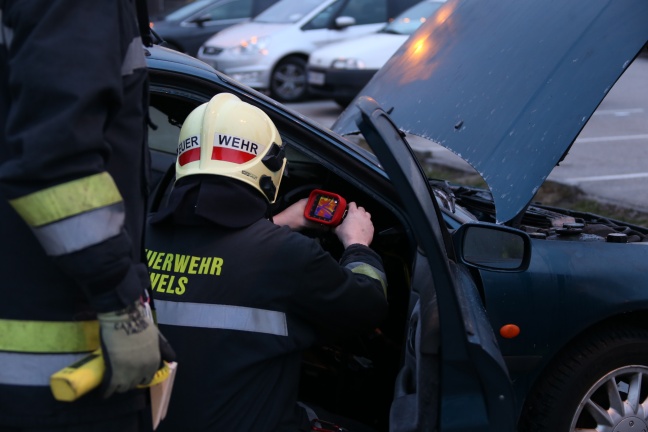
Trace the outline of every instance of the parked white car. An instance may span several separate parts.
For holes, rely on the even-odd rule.
[[[331,44],[316,50],[310,55],[307,67],[308,81],[308,89],[311,94],[335,100],[340,106],[347,106],[359,92],[398,49],[420,26],[444,4],[445,0],[423,0],[403,12],[378,33]]]
[[[415,2],[414,0],[280,0],[249,22],[235,25],[220,32],[211,38],[200,48],[197,57],[238,81],[258,90],[268,91],[273,98],[286,102],[303,99],[307,93],[306,66],[310,53],[324,45],[377,32],[384,27],[388,20]]]

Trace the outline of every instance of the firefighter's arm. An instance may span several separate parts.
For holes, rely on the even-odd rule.
[[[167,344],[158,331],[140,298],[144,287],[148,285],[148,273],[144,265],[132,263],[132,246],[123,228],[125,216],[123,199],[109,173],[102,173],[44,189],[9,201],[12,206],[31,228],[45,250],[84,290],[96,310],[100,326],[100,338],[106,366],[103,388],[103,392],[106,397],[115,392],[123,392],[150,381],[161,363],[160,344]]]
[[[332,257],[319,259],[311,264],[304,263],[303,285],[305,288],[303,296],[296,296],[295,300],[299,302],[295,312],[314,326],[322,342],[341,337],[345,338],[354,335],[361,335],[371,331],[379,325],[388,314],[388,304],[386,296],[387,282],[380,256],[368,247],[360,244],[354,244],[346,248],[338,263]]]
[[[273,222],[277,225],[283,225],[288,227],[293,230],[299,230],[303,228],[308,221],[304,218],[303,214],[307,199],[302,199],[291,205],[277,214],[273,216]]]
[[[41,244],[46,254],[54,259],[66,274],[71,276],[83,289],[98,312],[105,312],[124,308],[139,298],[146,283],[146,267],[142,264],[137,265],[132,262],[132,245],[124,229],[125,212],[123,200],[110,174],[106,172],[58,184],[8,201],[27,224]]]
[[[291,205],[279,213],[273,216],[273,222],[278,225],[284,225],[295,231],[299,231],[305,229],[312,229],[326,231],[330,228],[314,222],[305,218],[304,213],[308,199],[304,198]]]
[[[383,294],[387,297],[387,281],[380,257],[368,247],[371,243],[373,239],[374,227],[371,221],[371,214],[362,207],[357,206],[355,202],[351,202],[348,209],[348,213],[344,220],[335,230],[336,234],[345,247],[345,252],[341,259],[341,263],[355,274],[360,274],[368,277],[380,284]],[[359,261],[354,261],[354,256],[359,254],[363,257]]]

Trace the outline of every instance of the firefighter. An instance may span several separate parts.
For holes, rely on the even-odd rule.
[[[148,150],[146,144],[147,72],[135,5],[129,0],[91,1],[51,0],[0,0],[0,239],[0,417],[1,431],[128,431],[151,430],[147,391],[133,388],[151,380],[163,357],[171,360],[171,351],[160,350],[161,337],[146,308],[148,275],[143,259],[143,233],[147,195]],[[101,347],[107,368],[102,386],[74,403],[56,401],[49,387],[49,376]]]
[[[286,163],[285,150],[276,127],[264,112],[228,93],[220,93],[191,112],[181,128],[176,166],[176,181],[166,205],[149,217],[146,242],[147,256],[159,326],[176,350],[179,366],[167,416],[159,431],[179,431],[191,424],[191,431],[286,431],[309,430],[313,411],[297,404],[301,352],[326,338],[363,332],[375,328],[387,314],[386,281],[381,259],[369,246],[374,229],[368,212],[350,202],[348,215],[334,231],[345,248],[339,263],[314,240],[290,229],[304,227],[309,222],[303,215],[305,200],[299,201],[271,220],[269,207],[275,202]]]

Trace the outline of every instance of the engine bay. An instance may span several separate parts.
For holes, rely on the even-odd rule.
[[[518,221],[514,221],[513,226],[528,233],[532,238],[553,241],[568,241],[625,243],[648,242],[648,229],[643,227],[593,214],[544,205],[537,203],[531,203]],[[483,189],[449,184],[443,181],[433,180],[431,183],[437,196],[437,200],[443,209],[445,214],[460,223],[464,223],[474,220],[495,223],[495,209],[490,192]]]

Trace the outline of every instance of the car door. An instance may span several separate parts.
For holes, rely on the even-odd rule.
[[[195,55],[202,44],[212,35],[232,25],[249,21],[253,14],[253,0],[224,0],[203,9],[189,18],[182,22],[181,26],[187,28],[187,35],[185,43],[186,49],[191,55]]]
[[[408,144],[388,116],[373,99],[364,97],[358,100],[359,115],[355,121],[399,192],[420,251],[413,279],[413,291],[404,362],[396,383],[395,396],[390,415],[390,431],[483,431],[502,432],[515,431],[514,394],[508,373],[483,307],[481,299],[470,274],[449,258],[449,243],[441,223],[440,213],[423,172]]]

